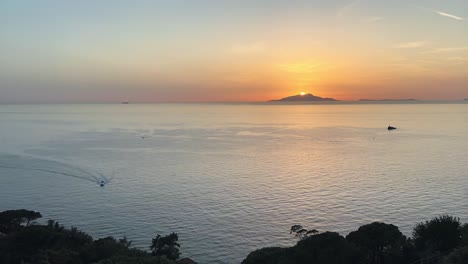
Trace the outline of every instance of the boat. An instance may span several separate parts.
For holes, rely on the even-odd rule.
[[[129,104],[129,102],[127,101],[123,101],[125,102],[121,102],[121,104]]]
[[[104,183],[106,182],[102,181],[98,184],[102,187],[106,184]]]
[[[390,130],[394,130],[398,128],[392,126],[388,126],[387,129]]]

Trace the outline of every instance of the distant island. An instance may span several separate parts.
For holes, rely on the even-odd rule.
[[[358,101],[418,101],[415,99],[361,99]]]
[[[300,94],[283,98],[278,100],[271,100],[268,102],[295,102],[314,101],[337,101],[336,99],[332,98],[325,98],[317,96],[312,95],[314,94],[307,93],[309,94]]]

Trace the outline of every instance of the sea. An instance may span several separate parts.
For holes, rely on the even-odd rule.
[[[285,104],[274,103],[126,104],[0,105],[0,211],[21,208],[42,212],[43,220],[54,219],[67,227],[74,226],[96,238],[111,236],[119,238],[125,236],[138,248],[148,250],[153,236],[178,233],[182,255],[201,263],[240,263],[251,251],[264,247],[293,245],[298,241],[289,231],[291,226],[297,224],[320,231],[335,231],[345,235],[362,225],[377,221],[394,224],[406,235],[410,236],[414,225],[442,214],[458,216],[463,223],[468,221],[468,102],[371,102],[349,103]],[[398,128],[392,131],[386,129],[390,125]]]

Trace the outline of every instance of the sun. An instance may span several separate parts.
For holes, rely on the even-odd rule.
[[[304,92],[300,92],[300,95],[303,96],[307,93]]]

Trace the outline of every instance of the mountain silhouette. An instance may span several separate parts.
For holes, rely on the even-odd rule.
[[[287,97],[277,100],[272,100],[269,102],[291,102],[310,101],[337,101],[336,99],[332,98],[325,98],[317,96],[315,96],[312,94],[308,93],[308,94],[301,95],[301,94],[296,95]]]

